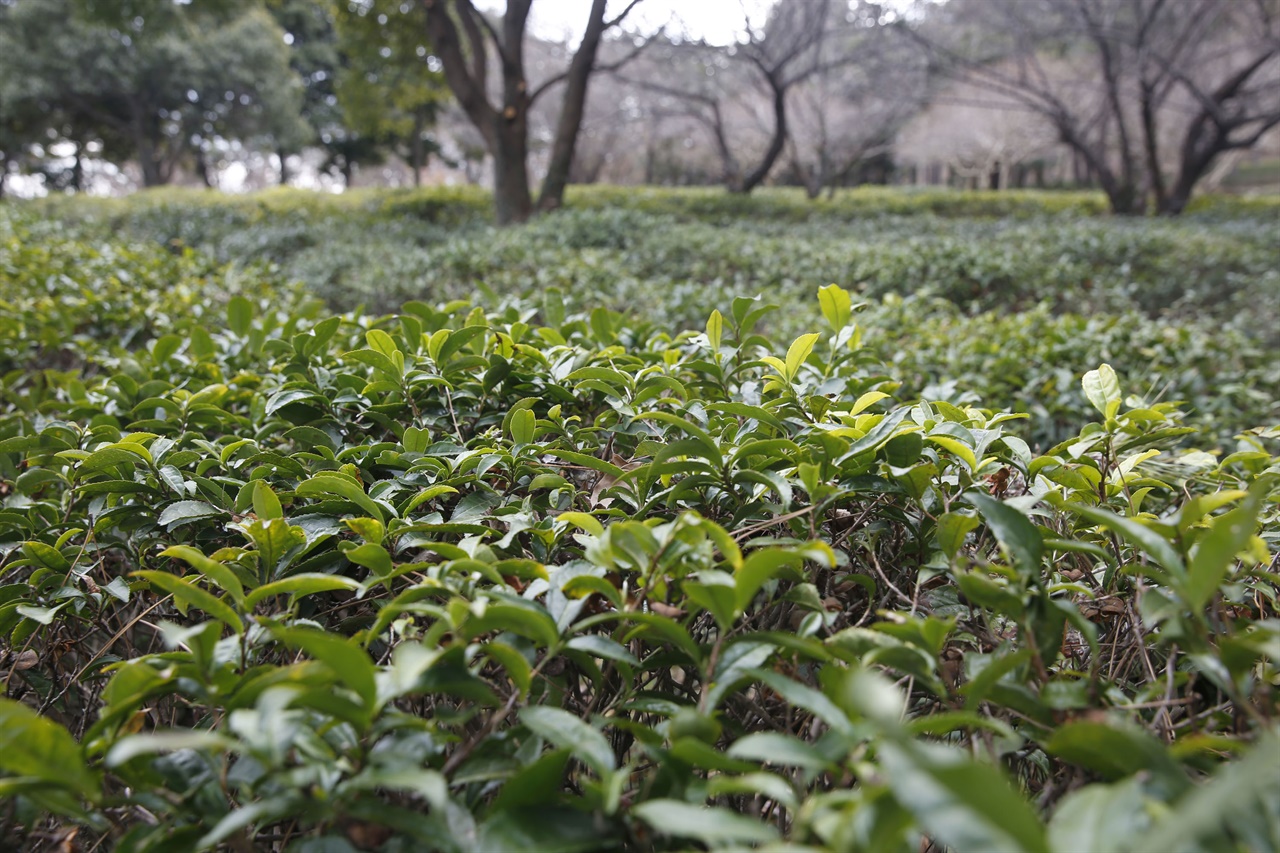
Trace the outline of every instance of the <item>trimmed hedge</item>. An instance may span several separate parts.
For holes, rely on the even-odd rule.
[[[979,316],[895,296],[860,313],[847,289],[828,284],[781,313],[756,298],[728,298],[693,329],[586,305],[592,292],[405,304],[396,313],[331,313],[263,266],[222,265],[162,241],[131,243],[0,215],[0,299],[23,320],[0,327],[13,368],[0,377],[0,624],[6,697],[0,699],[0,831],[20,850],[63,850],[68,840],[122,851],[225,850],[337,851],[807,849],[1077,851],[1087,849],[1266,850],[1280,844],[1280,774],[1276,773],[1280,644],[1280,429],[1257,425],[1210,454],[1177,406],[1142,395],[1144,379],[1102,363],[1076,377],[1055,408],[1077,406],[1067,439],[1037,452],[1014,429],[1043,433],[1045,414],[1006,411],[1030,378],[980,342],[1003,335],[1048,365],[1085,340],[1198,354],[1206,338],[1168,336],[1154,320],[1062,317],[1042,307],[1019,317]],[[956,341],[954,367],[989,397],[916,389],[929,356],[904,340]],[[1230,395],[1221,352],[1204,350],[1225,373],[1203,395]],[[47,348],[59,340],[73,358],[51,368]],[[584,227],[570,242],[626,235]],[[552,239],[551,221],[527,232],[533,241]],[[778,340],[761,331],[809,325]]]

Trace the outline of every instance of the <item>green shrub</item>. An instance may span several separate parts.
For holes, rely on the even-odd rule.
[[[1199,430],[1190,442],[1209,447],[1230,448],[1240,430],[1280,423],[1280,369],[1274,349],[1233,328],[1210,322],[1167,323],[1133,313],[1083,315],[1058,312],[1046,303],[1015,315],[992,312],[966,316],[945,300],[889,297],[862,315],[868,345],[890,363],[905,392],[962,404],[997,398],[1013,410],[1033,415],[1018,432],[1035,446],[1048,447],[1066,439],[1078,429],[1077,417],[1086,402],[1077,378],[1101,358],[1129,378],[1128,392],[1138,401],[1179,403],[1186,413],[1185,423]]]
[[[472,299],[479,292],[495,307],[508,300],[538,303],[552,289],[575,311],[602,305],[671,330],[696,327],[714,306],[739,296],[761,295],[790,309],[764,321],[767,332],[798,335],[817,317],[802,295],[817,282],[840,282],[877,307],[890,297],[908,297],[906,311],[874,309],[866,318],[869,345],[898,369],[912,391],[952,388],[1038,414],[1036,420],[1011,427],[1041,447],[1071,433],[1081,400],[1075,377],[1105,358],[1134,378],[1135,393],[1153,399],[1184,401],[1203,437],[1188,442],[1227,448],[1238,431],[1275,421],[1276,379],[1270,354],[1280,347],[1280,260],[1274,217],[1221,210],[1175,221],[1081,216],[1071,194],[908,192],[872,187],[813,204],[792,190],[773,190],[742,199],[714,189],[684,190],[583,187],[572,190],[569,208],[519,229],[495,230],[477,217],[485,198],[472,188],[355,193],[335,196],[283,189],[241,198],[167,190],[124,200],[46,199],[35,210],[61,222],[66,238],[108,246],[119,232],[138,244],[193,247],[233,266],[272,264],[280,278],[299,281],[337,310],[393,311],[408,299]],[[970,197],[990,214],[1037,211],[1037,215],[970,218],[931,215],[929,205],[962,204]],[[956,307],[930,306],[927,297],[941,297]],[[1065,215],[1044,216],[1058,204]]]
[[[768,307],[739,297],[694,331],[565,304],[558,293],[497,308],[409,303],[397,314],[319,316],[285,297],[229,298],[223,322],[155,321],[152,343],[112,340],[83,359],[101,372],[42,373],[35,364],[5,376],[0,432],[0,630],[8,637],[6,699],[0,699],[0,785],[6,843],[52,850],[74,825],[80,841],[121,850],[671,850],[783,844],[810,849],[919,850],[928,843],[976,850],[1269,849],[1279,843],[1276,719],[1280,630],[1272,555],[1280,544],[1280,432],[1255,430],[1225,457],[1172,448],[1187,432],[1175,405],[1125,403],[1130,380],[1104,365],[1083,376],[1079,430],[1041,455],[1009,431],[1003,401],[914,400],[867,347],[848,292],[830,285],[818,293],[822,327],[779,347],[759,332]]]
[[[596,210],[626,209],[698,222],[734,222],[746,219],[775,222],[850,221],[870,216],[1009,217],[1029,217],[1067,215],[1099,215],[1107,212],[1105,197],[1096,192],[980,191],[869,186],[837,191],[834,197],[807,198],[799,188],[765,188],[747,196],[731,194],[719,187],[681,188],[594,186],[572,187],[567,197],[568,206]]]
[[[232,269],[175,244],[137,243],[81,238],[52,223],[8,216],[0,209],[0,342],[0,373],[46,369],[64,371],[108,364],[112,354],[149,345],[157,338],[175,333],[182,337],[224,315],[228,300],[236,296],[279,303],[284,311],[304,300],[299,291],[285,287],[258,268]]]

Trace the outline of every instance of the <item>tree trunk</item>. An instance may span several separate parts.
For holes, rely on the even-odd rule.
[[[133,102],[130,106],[129,130],[133,138],[135,152],[142,175],[144,187],[155,187],[167,183],[167,178],[163,171],[160,153],[158,152],[150,126],[153,120],[148,117],[144,104]]]
[[[774,132],[769,146],[757,167],[745,176],[737,186],[730,186],[730,192],[748,194],[766,178],[784,147],[788,131],[786,109],[786,86],[772,74],[768,74],[767,79],[773,94],[773,106],[775,121]]]
[[[287,186],[290,178],[287,161],[288,154],[282,147],[276,151],[279,162],[279,186]]]
[[[79,193],[83,190],[83,172],[82,147],[77,141],[74,148],[71,183],[74,192]]]
[[[1139,216],[1146,213],[1146,201],[1145,196],[1139,189],[1131,183],[1116,180],[1113,176],[1100,176],[1100,182],[1103,190],[1107,197],[1111,212],[1116,215],[1127,216]]]
[[[439,0],[422,0],[427,16],[427,25],[436,55],[440,58],[447,84],[470,121],[480,132],[495,164],[494,194],[496,220],[501,225],[526,221],[533,211],[527,172],[527,116],[529,97],[523,73],[523,39],[531,0],[509,0],[502,21],[503,40],[497,47],[500,56],[503,81],[503,107],[497,110],[487,99],[487,74],[488,52],[478,13],[468,0],[457,0],[452,4]],[[463,29],[461,34],[449,9],[451,4]]]
[[[587,25],[581,42],[570,64],[547,173],[544,178],[538,201],[538,210],[545,211],[559,208],[563,203],[563,197],[568,183],[576,146],[584,113],[588,86],[603,32],[606,0],[593,0]]]
[[[142,175],[144,187],[153,187],[160,186],[166,183],[163,177],[159,158],[151,141],[143,135],[136,140],[138,162]]]
[[[1149,86],[1144,83],[1141,101],[1141,120],[1143,135],[1143,145],[1149,184],[1153,190],[1156,210],[1163,211],[1167,203],[1167,192],[1162,167],[1160,162],[1158,132],[1154,95]]]
[[[7,178],[9,173],[11,161],[4,152],[0,152],[0,200],[4,200],[6,193]]]
[[[423,116],[415,111],[412,135],[410,142],[410,165],[413,175],[413,183],[415,188],[420,188],[422,184],[422,171],[424,164],[424,147],[422,138]]]
[[[804,188],[807,199],[811,201],[817,200],[821,195],[824,185],[823,180],[815,180],[811,177],[806,177],[803,181]],[[834,183],[831,188],[834,192]]]
[[[519,114],[508,120],[504,115],[497,118],[498,127],[496,133],[498,143],[493,152],[495,176],[494,195],[496,219],[499,226],[522,223],[528,220],[534,211],[533,201],[529,186],[527,166],[527,114]]]
[[[1175,216],[1181,214],[1189,202],[1195,186],[1208,170],[1217,156],[1221,153],[1225,146],[1220,146],[1220,139],[1216,138],[1208,143],[1196,145],[1196,133],[1198,129],[1194,124],[1184,143],[1177,179],[1157,210],[1160,215]]]
[[[210,169],[208,163],[205,158],[203,151],[197,149],[194,153],[195,157],[197,174],[207,189],[214,189],[215,187]]]

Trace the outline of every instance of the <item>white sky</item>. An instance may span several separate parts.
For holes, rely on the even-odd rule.
[[[736,39],[743,26],[744,12],[750,16],[753,25],[759,26],[775,0],[644,0],[627,17],[627,26],[650,33],[665,25],[669,34],[684,34],[692,38],[704,38],[711,43],[726,44]],[[537,0],[533,3],[530,18],[530,31],[541,38],[563,40],[566,36],[574,42],[579,38],[592,0]],[[505,0],[477,0],[477,5],[487,10],[505,10]],[[627,0],[609,0],[607,16],[615,15],[626,7]],[[783,0],[783,2],[805,2],[805,0]]]

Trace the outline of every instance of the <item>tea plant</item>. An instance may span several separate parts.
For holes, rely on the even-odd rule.
[[[1280,314],[1280,241],[1273,202],[1209,199],[1214,209],[1177,220],[1119,220],[1098,216],[1100,197],[1081,194],[903,192],[865,187],[816,204],[782,188],[741,200],[709,191],[585,187],[570,194],[570,208],[520,229],[493,229],[481,221],[486,202],[479,192],[445,189],[321,195],[290,190],[235,197],[165,190],[124,199],[49,199],[37,209],[74,240],[111,244],[119,233],[149,246],[190,247],[240,267],[274,264],[285,280],[298,280],[335,310],[395,311],[406,300],[472,299],[479,290],[493,306],[510,297],[537,302],[547,290],[559,288],[571,311],[601,306],[677,328],[694,328],[734,297],[759,295],[797,308],[765,319],[766,331],[781,338],[802,334],[819,320],[806,295],[815,284],[838,282],[872,304],[867,345],[898,369],[911,392],[951,386],[1038,416],[1021,435],[1043,449],[1069,435],[1084,401],[1075,378],[1104,359],[1130,378],[1132,392],[1148,399],[1183,402],[1202,447],[1226,448],[1239,430],[1275,421],[1280,382],[1272,353],[1280,344],[1273,318]],[[987,370],[987,352],[1018,352],[1008,378]],[[28,220],[30,208],[18,207],[12,214]]]
[[[648,850],[724,848],[919,850],[1270,849],[1280,842],[1276,550],[1280,536],[1280,431],[1258,423],[1220,457],[1180,446],[1190,429],[1175,404],[1126,402],[1123,377],[1104,363],[1082,377],[1093,420],[1041,455],[1009,429],[1021,416],[992,401],[916,399],[863,341],[869,336],[846,289],[827,285],[817,295],[822,324],[780,347],[760,332],[775,306],[739,296],[692,332],[565,303],[557,293],[488,310],[465,301],[406,304],[394,315],[330,314],[295,296],[225,296],[225,322],[171,315],[135,290],[148,335],[91,337],[79,368],[49,371],[25,355],[5,378],[0,431],[0,630],[8,640],[0,715],[0,792],[6,839],[27,850],[102,845],[118,850]]]

